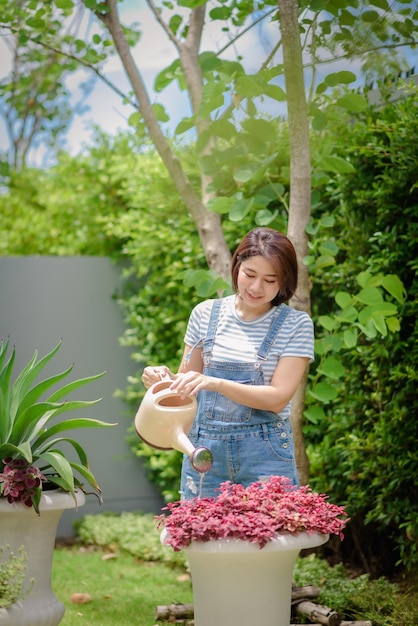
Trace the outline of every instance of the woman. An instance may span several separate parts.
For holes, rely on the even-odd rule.
[[[256,228],[246,235],[233,255],[231,273],[235,295],[200,303],[192,310],[185,337],[185,349],[178,373],[174,374],[165,366],[144,368],[143,381],[147,388],[167,375],[173,380],[171,388],[183,396],[197,396],[198,410],[189,437],[194,445],[210,448],[214,458],[212,469],[204,476],[203,483],[186,456],[183,461],[180,493],[186,499],[197,496],[212,497],[221,483],[228,480],[246,485],[272,475],[286,475],[296,486],[298,482],[290,420],[290,402],[303,376],[307,366],[313,359],[313,324],[307,313],[294,310],[285,304],[294,293],[297,285],[297,261],[295,251],[289,239],[277,231],[269,228]]]

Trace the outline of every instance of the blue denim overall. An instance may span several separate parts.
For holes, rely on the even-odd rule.
[[[196,417],[188,437],[196,447],[203,446],[210,449],[214,457],[212,469],[202,477],[191,465],[189,459],[186,455],[183,460],[180,490],[181,497],[187,499],[198,496],[205,497],[216,496],[219,485],[227,480],[247,486],[252,483],[273,475],[287,476],[294,485],[298,485],[292,430],[288,419],[283,419],[276,413],[264,410],[254,409],[232,401],[217,392],[203,390],[198,393],[198,408]],[[205,375],[227,379],[245,384],[264,385],[262,363],[266,359],[279,329],[290,308],[283,304],[273,313],[270,327],[257,354],[254,362],[221,362],[212,360],[212,352],[221,305],[221,300],[215,300],[211,314],[207,336],[203,341],[202,355]]]

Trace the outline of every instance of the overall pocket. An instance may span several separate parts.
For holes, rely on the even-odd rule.
[[[264,428],[267,430],[266,444],[268,452],[279,459],[287,461],[292,461],[294,457],[294,448],[293,437],[290,424],[285,420],[281,420],[274,424],[266,424]]]
[[[253,410],[249,407],[235,402],[229,399],[225,396],[214,391],[208,391],[204,390],[204,415],[209,420],[214,420],[229,423],[241,424],[249,422],[251,419]],[[248,385],[254,385],[254,380],[250,377],[238,380],[234,377],[235,382]]]

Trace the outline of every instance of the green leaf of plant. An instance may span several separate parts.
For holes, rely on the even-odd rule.
[[[229,213],[229,219],[234,222],[240,221],[246,216],[253,206],[253,198],[249,199],[245,199],[235,202],[231,209]]]
[[[154,83],[154,88],[157,93],[161,92],[175,80],[179,80],[180,83],[183,75],[179,59],[176,59],[172,64],[160,72],[157,76]]]
[[[258,192],[254,194],[254,204],[255,208],[259,209],[263,209],[267,207],[270,203],[272,199],[268,196]]]
[[[52,437],[54,437],[58,434],[71,430],[85,428],[101,428],[112,427],[116,425],[116,423],[110,423],[91,418],[75,418],[71,419],[67,419],[51,426],[43,432],[33,441],[32,445],[33,449],[43,445],[43,443]]]
[[[247,182],[253,178],[260,170],[260,166],[256,163],[247,163],[240,167],[234,172],[233,177],[235,181],[243,183]]]
[[[339,71],[341,72],[331,73],[325,77],[324,81],[327,86],[334,87],[340,84],[349,84],[356,81],[356,76],[353,72],[347,71]]]
[[[272,84],[268,84],[267,86],[266,84],[264,91],[266,96],[267,96],[277,101],[282,102],[286,100],[286,94],[282,88],[280,86]]]
[[[364,304],[369,305],[377,305],[383,303],[383,297],[381,291],[376,287],[366,287],[359,292],[354,298]]]
[[[270,198],[270,200],[281,199],[285,193],[285,189],[283,185],[279,183],[272,183],[262,186],[257,192],[261,194]]]
[[[32,450],[28,440],[18,445],[16,445],[9,443],[4,443],[0,444],[0,455],[2,459],[9,455],[15,455],[23,457],[30,465],[33,460]]]
[[[52,394],[48,399],[49,402],[56,402],[60,400],[79,388],[99,379],[107,373],[105,371],[98,374],[78,379],[67,384],[63,386]]]
[[[335,318],[331,317],[332,316],[321,315],[318,319],[319,324],[324,328],[330,332],[334,330],[338,325],[338,324]]]
[[[24,411],[20,413],[13,426],[9,436],[11,441],[19,444],[24,438],[29,439],[32,433],[35,428],[40,429],[52,418],[55,412],[61,405],[60,403],[40,402],[30,406]]]
[[[200,67],[201,67],[202,71],[206,73],[210,72],[219,71],[222,66],[222,60],[215,53],[208,51],[200,53],[198,58]]]
[[[309,393],[315,398],[320,401],[326,404],[327,403],[333,400],[338,396],[338,392],[334,387],[329,384],[324,382],[317,383],[312,389],[309,389]]]
[[[135,112],[128,116],[128,123],[130,127],[136,128],[141,123],[143,119],[141,113],[137,111],[135,111]]]
[[[392,275],[383,276],[381,283],[388,293],[394,297],[398,302],[403,303],[405,299],[406,291],[404,286],[402,282],[397,275]]]
[[[318,166],[327,171],[344,174],[345,173],[350,173],[355,171],[353,165],[346,160],[336,156],[329,155],[320,157],[318,162]]]
[[[21,371],[13,384],[12,390],[13,398],[13,402],[20,404],[21,399],[29,390],[33,382],[49,360],[51,360],[54,355],[58,350],[61,344],[60,342],[52,351],[37,362],[38,353],[36,350],[32,358]]]
[[[356,308],[352,306],[349,306],[341,311],[341,312],[337,314],[337,317],[340,322],[352,323],[356,321],[358,316],[358,313]]]
[[[349,112],[356,113],[360,112],[366,109],[368,105],[368,102],[364,95],[358,94],[348,94],[339,98],[336,102],[337,105],[348,110]]]
[[[326,255],[336,256],[339,251],[339,247],[334,243],[336,242],[328,241],[324,241],[324,242],[320,244],[319,249],[321,253],[321,254]]]
[[[206,3],[207,0],[178,0],[178,5],[184,7],[191,9],[198,7]]]
[[[312,235],[316,235],[319,229],[319,225],[311,220],[306,226],[305,229],[306,233],[312,236]]]
[[[236,135],[236,130],[233,124],[227,120],[221,119],[213,122],[210,126],[211,135],[228,140]]]
[[[383,10],[383,11],[387,11],[389,9],[389,5],[387,1],[388,0],[369,0],[369,2],[370,4],[379,8]]]
[[[325,417],[325,413],[321,406],[315,405],[311,405],[305,409],[304,414],[308,421],[313,424],[317,424],[321,422]]]
[[[338,305],[341,309],[344,309],[348,307],[352,304],[353,300],[352,296],[348,293],[339,291],[335,296],[335,300]]]
[[[209,210],[221,214],[228,214],[233,204],[236,202],[236,198],[226,197],[217,197],[210,200],[207,206]]]
[[[272,141],[276,137],[277,131],[277,122],[273,123],[266,120],[260,119],[248,119],[243,122],[243,127],[246,132],[259,138],[267,142]]]
[[[183,21],[183,17],[177,14],[173,14],[175,15],[172,15],[169,21],[169,27],[172,32],[176,35]]]
[[[73,0],[55,0],[55,4],[57,8],[62,9],[69,9],[69,10],[73,9],[74,5],[74,4]]]
[[[223,106],[224,102],[224,86],[222,82],[215,83],[205,83],[203,90],[201,103],[199,109],[199,115],[203,118],[207,117],[215,110]]]
[[[355,328],[344,330],[343,336],[345,345],[349,349],[354,348],[357,344],[358,336],[358,332],[357,328],[353,327]]]
[[[175,135],[179,135],[185,132],[187,132],[194,127],[195,123],[195,121],[194,117],[188,117],[182,119],[177,126],[175,130]]]
[[[212,20],[226,20],[230,17],[232,9],[226,6],[223,6],[212,9],[209,13],[209,14]]]
[[[267,209],[258,210],[255,216],[255,221],[256,225],[261,226],[267,226],[276,218],[278,214],[277,210],[273,211],[273,212]]]
[[[32,405],[34,405],[40,397],[44,395],[47,390],[55,384],[67,376],[72,371],[73,365],[65,371],[40,382],[27,392],[25,396],[21,399],[19,404],[16,408],[16,420],[19,416],[19,415]],[[51,401],[48,397],[48,401],[51,402]]]
[[[152,106],[153,109],[156,117],[158,121],[164,123],[169,122],[170,118],[167,113],[165,107],[159,103],[154,103]]]
[[[42,471],[43,463],[51,466],[59,475],[62,480],[66,490],[70,492],[74,497],[74,479],[71,466],[61,451],[52,450],[41,454],[43,455],[39,458],[39,462]]]
[[[74,462],[70,462],[71,467],[76,471],[84,478],[88,481],[89,485],[93,487],[98,494],[99,498],[99,501],[102,501],[101,493],[101,489],[95,477],[88,467],[83,464],[76,463]],[[83,486],[83,491],[85,490]]]
[[[333,352],[338,353],[342,346],[342,338],[338,335],[329,335],[315,341],[314,347],[315,353],[321,356],[329,352]]]
[[[368,271],[364,271],[359,273],[357,277],[357,281],[361,287],[365,287],[369,285],[373,280],[373,276]]]
[[[332,379],[336,380],[342,377],[345,373],[345,369],[343,365],[340,360],[336,359],[334,356],[330,356],[320,363],[318,370],[319,372]]]
[[[361,324],[358,324],[358,327],[367,338],[372,339],[376,338],[377,335],[377,331],[375,326],[369,317],[366,324],[365,325]]]
[[[263,89],[260,85],[259,81],[252,77],[247,75],[241,75],[236,78],[235,85],[237,95],[243,98],[253,98],[258,97],[263,94]]]
[[[313,130],[318,131],[320,131],[324,129],[327,125],[329,121],[329,118],[324,112],[320,111],[315,111],[314,115],[312,118],[312,126]]]
[[[377,331],[384,337],[388,336],[387,335],[387,328],[384,316],[380,314],[376,313],[374,313],[371,318],[372,322],[375,326]]]
[[[394,317],[389,317],[385,320],[388,328],[390,332],[399,332],[400,330],[400,323],[398,318]]]
[[[329,267],[335,264],[335,260],[334,256],[326,255],[320,255],[320,256],[316,258],[315,265],[318,269],[319,268]]]
[[[211,275],[210,270],[199,269],[201,270],[187,270],[179,274],[179,278],[182,278],[184,283],[186,287],[197,287],[208,279],[208,274]]]
[[[223,59],[218,70],[219,75],[224,83],[229,84],[235,77],[245,74],[243,67],[240,63],[236,61],[232,61]]]
[[[371,10],[367,11],[362,11],[359,16],[361,20],[367,23],[373,23],[378,22],[380,17],[378,12],[376,11]]]
[[[368,320],[372,320],[374,318],[380,318],[391,317],[395,315],[397,311],[396,306],[391,303],[386,302],[382,301],[382,302],[376,305],[369,305],[364,308],[359,314],[359,322],[364,325]]]

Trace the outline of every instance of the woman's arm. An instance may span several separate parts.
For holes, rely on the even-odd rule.
[[[151,385],[164,379],[167,380],[175,380],[177,376],[165,365],[159,366],[148,366],[143,369],[142,379],[144,386],[148,389]],[[203,368],[202,353],[201,349],[196,349],[192,350],[191,346],[186,345],[178,372],[185,372],[191,369],[197,372],[202,372]],[[186,357],[191,350],[192,352],[189,363],[186,363]]]
[[[202,375],[203,365],[201,351],[193,350],[189,363],[185,363],[185,357],[191,349],[186,347],[178,375],[170,387],[183,396],[195,396],[199,391],[204,389],[221,393],[233,401],[252,408],[270,411],[277,413],[281,411],[293,397],[306,369],[309,358],[292,356],[284,357],[279,360],[271,381],[270,385],[248,385],[220,378]]]
[[[202,348],[193,348],[189,345],[185,345],[185,347],[180,365],[178,372],[182,374],[187,372],[192,371],[199,373],[203,373],[203,369]]]

